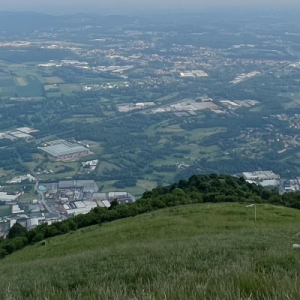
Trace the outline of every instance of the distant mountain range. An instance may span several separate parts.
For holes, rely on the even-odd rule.
[[[68,15],[64,15],[56,16],[48,14],[33,12],[22,12],[0,11],[0,37],[2,32],[10,33],[13,35],[19,34],[24,32],[28,32],[36,30],[42,30],[49,27],[57,27],[57,28],[76,23],[76,25],[83,23],[90,22],[95,25],[104,25],[108,26],[113,23],[114,25],[128,23],[137,19],[135,18],[126,16],[118,15],[112,15],[106,16],[98,14],[79,13]]]

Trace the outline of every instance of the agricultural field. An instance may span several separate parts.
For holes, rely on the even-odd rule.
[[[19,200],[21,203],[27,203],[25,204],[32,203],[33,198],[34,199],[38,199],[38,195],[37,192],[34,191],[34,187],[32,185],[32,188],[30,192],[27,191],[27,192],[20,196]]]
[[[36,77],[32,75],[28,75],[23,77],[3,76],[0,77],[0,84],[1,94],[3,98],[18,97],[41,97],[44,95],[44,91],[43,87],[37,77]]]
[[[39,80],[43,83],[46,84],[60,84],[65,83],[63,82],[65,81],[60,78],[56,76],[51,76],[53,77],[43,77]]]
[[[251,108],[249,111],[251,112],[258,113],[262,111],[263,111],[263,106],[256,106],[258,107]]]
[[[162,126],[161,125],[160,133],[165,134],[163,133],[170,134],[175,134],[184,132],[184,130],[178,125],[172,125],[170,126],[166,126],[168,127]]]
[[[113,185],[117,182],[114,179],[113,181],[99,182],[97,182],[97,183],[99,187],[104,186],[104,188],[100,190],[102,191],[100,192],[108,192],[112,191],[117,192],[121,192],[125,190],[136,197],[136,198],[140,198],[146,190],[151,190],[157,186],[157,181],[155,180],[137,180],[136,186],[132,187],[133,186],[129,186],[124,189],[125,188],[117,188]]]
[[[100,165],[97,167],[98,172],[101,174],[105,171],[112,171],[114,169],[120,169],[115,165],[106,161],[102,161],[98,164]]]
[[[46,97],[51,99],[54,98],[60,98],[62,95],[60,91],[55,92],[54,90],[54,92],[50,91],[52,92],[47,92],[46,95]]]
[[[75,93],[81,91],[82,89],[81,85],[77,84],[59,84],[59,88],[62,94],[67,96],[71,96]]]
[[[195,130],[194,130],[188,132],[189,135],[188,140],[191,142],[199,142],[205,137],[216,134],[216,133],[225,132],[227,131],[227,128],[223,127],[214,127],[210,128],[203,128]]]
[[[58,86],[56,84],[52,84],[50,85],[44,85],[44,88],[46,93],[51,92],[56,92],[60,90]]]
[[[28,84],[28,83],[25,78],[21,77],[16,77],[15,79],[14,77],[15,84],[18,86],[27,86]]]
[[[24,162],[24,165],[28,167],[31,170],[35,170],[38,165],[44,161],[44,157],[43,154],[33,154],[32,156],[33,160],[29,162]]]
[[[11,206],[9,205],[1,205],[0,208],[0,217],[3,217],[11,214]]]
[[[43,180],[61,180],[67,178],[71,178],[78,173],[79,169],[79,163],[76,161],[51,161],[44,164],[43,163],[43,168],[54,171],[50,174],[44,174],[38,176]]]
[[[8,175],[9,172],[8,172],[2,168],[0,168],[0,177],[2,177]]]
[[[179,95],[179,92],[176,92],[172,93],[168,95],[157,99],[156,102],[162,102],[171,100],[175,98]]]

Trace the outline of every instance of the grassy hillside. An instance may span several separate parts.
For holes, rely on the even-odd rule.
[[[300,268],[300,251],[292,248],[292,243],[300,243],[300,211],[290,208],[261,204],[257,206],[257,222],[254,221],[254,207],[247,208],[245,204],[232,203],[213,204],[205,203],[167,208],[134,217],[85,228],[74,232],[52,238],[14,253],[0,261],[0,299],[88,299],[111,299],[115,300],[136,299],[174,299],[178,300],[209,299],[231,300],[236,299],[300,299],[300,280],[298,275]]]

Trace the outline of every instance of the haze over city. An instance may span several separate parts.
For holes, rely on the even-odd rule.
[[[189,0],[185,1],[179,0],[150,0],[142,1],[134,0],[122,1],[124,0],[102,1],[88,0],[84,1],[80,0],[66,0],[62,1],[56,0],[51,1],[41,0],[30,0],[26,1],[18,0],[9,1],[5,0],[0,3],[0,10],[24,11],[22,10],[53,13],[58,14],[64,13],[85,12],[104,13],[102,12],[122,13],[133,12],[137,10],[150,9],[156,10],[161,9],[175,10],[180,9],[189,10],[193,9],[201,10],[209,8],[220,8],[224,9],[239,8],[245,8],[249,7],[259,9],[266,7],[266,8],[279,9],[299,4],[299,1],[293,0],[289,0],[285,1],[281,0],[246,0],[242,1],[234,0],[210,0],[212,1],[202,0],[198,1],[194,0]]]

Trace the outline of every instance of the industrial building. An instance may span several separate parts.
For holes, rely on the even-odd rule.
[[[19,128],[18,128],[14,131],[1,132],[0,135],[0,139],[9,139],[13,141],[19,139],[24,139],[28,141],[28,140],[33,139],[33,136],[29,134],[32,133],[39,131],[32,128],[26,127],[21,127]]]
[[[63,207],[68,215],[73,215],[84,214],[88,213],[94,208],[98,206],[96,202],[94,201],[76,201],[74,202],[69,202],[68,204],[64,204]]]
[[[265,187],[275,187],[280,185],[280,180],[275,180],[276,179],[272,180],[264,180],[258,183],[262,186]]]
[[[20,193],[12,195],[9,195],[5,192],[0,192],[0,201],[3,201],[7,203],[15,201],[19,198],[21,194]]]
[[[98,187],[95,181],[91,180],[72,180],[68,181],[59,181],[58,185],[58,189],[61,190],[80,190],[84,193],[93,193],[98,192]]]
[[[93,195],[93,199],[98,199],[102,201],[103,203],[103,200],[108,201],[108,204],[116,199],[120,204],[124,204],[133,203],[136,201],[135,197],[129,193],[124,191],[125,192],[118,192],[100,193],[94,193]]]
[[[21,127],[16,129],[18,130],[16,131],[22,132],[28,134],[36,132],[38,132],[38,130],[32,128],[26,127]]]
[[[247,182],[252,183],[258,184],[264,187],[276,187],[280,185],[280,176],[276,174],[272,171],[256,171],[254,172],[245,172],[244,171],[243,176]]]
[[[245,172],[244,171],[243,176],[246,180],[255,181],[272,180],[279,180],[280,178],[280,176],[276,174],[272,171],[257,171],[253,172]]]
[[[182,78],[187,78],[204,77],[208,77],[208,74],[202,70],[194,70],[196,71],[192,71],[180,72],[181,79]]]
[[[36,181],[36,178],[30,174],[25,175],[17,176],[6,182],[11,184],[16,183],[21,183],[23,181],[27,180],[31,182]]]
[[[23,138],[24,139],[28,139],[26,140],[31,139],[34,138],[30,135],[26,133],[18,131],[13,131],[15,132],[10,132],[10,136],[11,135],[19,139]]]
[[[24,210],[20,209],[19,205],[12,205],[12,214],[17,214],[24,213]]]
[[[289,180],[286,183],[285,181],[284,188],[284,192],[291,192],[300,191],[300,177],[297,177],[297,178]]]
[[[47,183],[42,185],[45,187],[46,194],[45,192],[46,202],[56,205],[61,214],[68,216],[74,216],[80,214],[85,214],[89,212],[94,208],[99,207],[108,208],[111,206],[111,202],[117,199],[120,204],[126,204],[135,202],[136,198],[126,191],[122,192],[112,192],[104,193],[98,192],[99,190],[97,183],[93,180],[69,180],[65,181],[60,181],[57,183]],[[30,209],[35,210],[35,206],[31,204]]]
[[[153,102],[145,102],[141,103],[124,103],[117,106],[120,113],[121,112],[129,112],[135,110],[144,109],[153,106],[155,106],[155,103]]]
[[[43,147],[39,147],[39,150],[40,149],[48,154],[52,157],[57,160],[66,160],[70,159],[91,154],[91,152],[86,148],[78,144],[70,142],[64,141],[60,141],[59,143],[55,143],[49,146]]]

